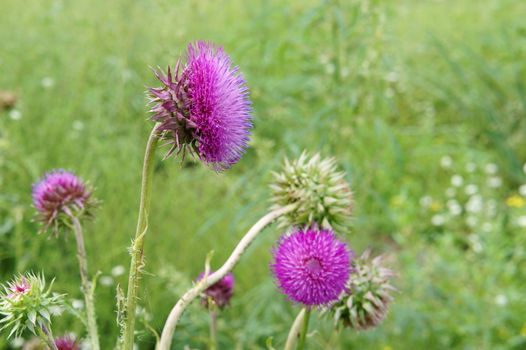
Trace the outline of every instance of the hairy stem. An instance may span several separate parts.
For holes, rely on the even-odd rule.
[[[296,205],[290,205],[271,212],[263,217],[253,226],[250,229],[241,240],[223,266],[207,277],[201,280],[181,297],[171,311],[164,326],[162,333],[160,342],[158,346],[158,350],[169,350],[172,342],[172,338],[176,327],[179,320],[188,305],[206,289],[217,282],[229,273],[239,261],[241,257],[260,232],[277,218],[293,210]]]
[[[82,227],[77,217],[71,215],[77,248],[77,256],[79,265],[81,281],[82,291],[83,292],[86,306],[87,328],[89,338],[92,350],[99,350],[100,348],[99,338],[96,320],[96,314],[94,300],[94,291],[88,273],[88,269],[87,256],[84,241]]]
[[[131,256],[131,261],[129,275],[128,288],[126,302],[124,328],[122,331],[123,350],[132,350],[133,348],[135,329],[135,313],[140,276],[143,265],[143,259],[144,237],[147,230],[152,182],[153,166],[154,156],[157,145],[159,139],[156,125],[153,129],[148,140],[145,153],[142,173],[141,192],[140,204],[137,227],[134,239],[130,250]]]
[[[306,311],[304,307],[298,314],[292,325],[288,335],[284,350],[292,350],[295,343],[300,333],[300,327],[302,326]]]
[[[309,321],[311,312],[311,308],[305,308],[305,315],[304,315],[302,327],[298,344],[297,349],[298,350],[303,350],[305,345],[306,335],[308,331]]]

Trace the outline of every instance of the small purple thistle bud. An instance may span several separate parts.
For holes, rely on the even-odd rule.
[[[182,67],[177,63],[173,73],[168,69],[166,74],[161,72],[155,73],[163,86],[149,89],[151,103],[153,103],[151,119],[160,123],[159,130],[164,138],[169,140],[173,144],[167,156],[175,152],[195,152],[200,159],[217,171],[226,170],[239,161],[248,146],[250,131],[252,127],[251,106],[245,81],[237,66],[233,66],[230,58],[222,48],[209,43],[199,41],[188,45],[186,64]]]
[[[84,182],[72,173],[64,170],[55,170],[45,175],[38,183],[33,186],[32,198],[34,206],[38,212],[40,220],[44,226],[43,231],[53,227],[54,234],[58,232],[59,224],[65,219],[74,215],[85,214],[89,214],[89,210],[94,206],[94,202],[91,198],[91,193]]]
[[[80,347],[74,338],[70,336],[64,336],[55,339],[55,344],[58,349],[59,350],[80,350]]]
[[[227,275],[204,291],[201,300],[201,304],[207,308],[209,307],[209,301],[212,301],[218,308],[222,309],[229,304],[230,300],[233,295],[234,281],[235,283],[234,277],[232,273],[228,273]],[[205,273],[201,273],[197,279],[198,281],[202,279]]]
[[[304,230],[298,230],[287,236],[282,237],[273,252],[274,258],[271,268],[280,289],[290,300],[309,306],[315,306],[324,305],[337,300],[341,292],[343,292],[351,270],[350,264],[353,254],[346,244],[338,240],[331,230],[318,230],[311,228]]]

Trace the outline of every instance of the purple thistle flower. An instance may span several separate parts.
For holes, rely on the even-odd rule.
[[[181,69],[178,61],[173,74],[169,67],[166,74],[159,71],[156,75],[164,86],[149,89],[154,106],[150,111],[154,113],[151,119],[160,123],[159,130],[165,139],[169,139],[173,144],[168,156],[175,151],[183,153],[188,150],[197,154],[201,160],[210,165],[218,172],[227,169],[240,160],[248,145],[251,124],[251,106],[245,81],[237,66],[233,66],[229,57],[221,47],[217,47],[212,44],[201,41],[188,46],[186,65]]]
[[[80,350],[80,347],[74,338],[69,336],[64,336],[55,339],[55,344],[58,349],[59,350]]]
[[[280,240],[278,245],[274,250],[274,260],[271,267],[280,289],[291,300],[309,306],[325,305],[338,299],[339,295],[345,288],[351,269],[350,264],[353,253],[343,242],[339,241],[332,231],[309,228],[305,230],[298,230]]]
[[[40,221],[44,224],[44,230],[48,229],[50,226],[54,226],[54,231],[57,232],[58,225],[60,221],[61,216],[69,216],[74,215],[85,210],[89,210],[92,203],[91,194],[82,180],[71,173],[64,170],[55,170],[45,175],[38,183],[33,186],[32,198],[34,206],[38,212]]]
[[[234,281],[234,277],[232,273],[228,273],[227,275],[204,291],[204,295],[201,300],[203,306],[208,308],[210,299],[215,303],[215,305],[221,309],[228,305],[233,295]],[[202,279],[205,273],[201,273],[197,279],[198,281]]]
[[[24,295],[30,291],[31,287],[31,286],[29,282],[25,276],[21,276],[20,279],[16,280],[13,281],[8,283],[8,289],[11,293],[6,296],[10,299],[16,299],[23,295]]]

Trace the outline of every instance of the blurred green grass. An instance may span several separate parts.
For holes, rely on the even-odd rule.
[[[522,18],[526,5],[519,1],[424,1],[404,0],[393,3],[377,1],[166,1],[0,1],[0,90],[13,90],[18,96],[19,121],[9,110],[0,114],[0,275],[4,281],[17,271],[44,269],[47,276],[57,276],[56,288],[80,299],[73,239],[51,239],[37,235],[30,200],[31,184],[50,168],[67,168],[90,180],[103,203],[95,220],[85,228],[91,270],[109,275],[113,266],[130,264],[126,250],[135,227],[143,150],[151,123],[147,122],[144,90],[157,83],[149,67],[172,65],[190,40],[205,39],[222,44],[245,74],[251,89],[255,113],[254,139],[245,158],[229,172],[219,175],[201,166],[157,159],[149,236],[146,243],[147,273],[143,281],[142,304],[153,317],[152,325],[158,332],[182,288],[201,272],[207,252],[215,250],[212,266],[219,266],[247,228],[268,209],[270,170],[278,168],[284,156],[295,157],[304,149],[336,157],[352,183],[356,200],[354,230],[348,240],[358,252],[371,245],[377,253],[386,252],[400,273],[397,285],[400,291],[386,322],[377,330],[360,334],[347,330],[332,338],[330,320],[314,320],[310,349],[526,349],[525,301],[526,275],[525,230],[515,224],[515,217],[525,215],[522,208],[509,209],[505,202],[526,179],[521,166],[526,160],[526,95],[525,88],[526,26]],[[279,349],[297,310],[279,295],[269,275],[270,248],[279,234],[274,227],[252,247],[236,270],[236,297],[220,323],[220,349],[261,349],[270,336]],[[467,162],[482,170],[487,163],[497,163],[503,183],[496,191],[482,191],[485,199],[499,203],[496,216],[479,219],[493,225],[488,233],[452,219],[442,226],[432,225],[431,220],[446,204],[451,174],[459,173],[484,187],[487,173],[464,174]],[[207,316],[196,304],[176,333],[178,348],[207,346]],[[113,346],[116,337],[114,287],[100,285],[97,302],[105,349]],[[67,314],[57,321],[55,334],[73,330],[81,335],[83,326]],[[139,348],[153,348],[153,336],[142,329]],[[420,198],[431,195],[437,204],[431,211],[421,208]],[[472,234],[480,236],[484,249],[479,253],[470,248]],[[454,171],[439,167],[444,154],[454,159]],[[495,305],[496,296],[506,295],[507,305]],[[122,275],[114,283],[126,284]]]

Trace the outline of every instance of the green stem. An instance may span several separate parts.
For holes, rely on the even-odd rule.
[[[50,327],[46,327],[46,325],[42,324],[41,325],[41,326],[37,328],[39,337],[40,337],[43,342],[52,350],[58,350],[58,349],[55,343],[55,340]]]
[[[159,139],[156,125],[153,129],[148,140],[145,153],[142,173],[141,194],[137,227],[134,240],[133,239],[131,250],[131,261],[129,274],[128,289],[126,301],[124,330],[122,331],[123,337],[123,350],[133,350],[135,323],[135,314],[140,275],[143,267],[143,258],[144,238],[148,224],[148,216],[150,201],[152,182],[153,164],[154,156],[157,145]]]
[[[300,334],[299,342],[298,343],[297,350],[303,350],[305,345],[306,335],[308,331],[309,321],[311,312],[311,308],[306,308],[305,311],[305,316],[304,316],[302,328]]]
[[[77,249],[77,256],[79,265],[82,289],[84,296],[86,306],[87,328],[89,338],[92,350],[100,350],[100,346],[96,320],[96,314],[94,300],[94,289],[88,275],[88,269],[87,256],[84,241],[82,227],[79,221],[75,216],[71,216],[73,226],[73,230],[75,234]]]
[[[210,344],[209,349],[212,350],[216,350],[217,348],[217,313],[214,307],[212,306],[209,313],[210,313]]]
[[[300,328],[303,323],[305,315],[306,310],[304,307],[298,314],[292,325],[288,335],[284,350],[292,350],[300,332]]]

